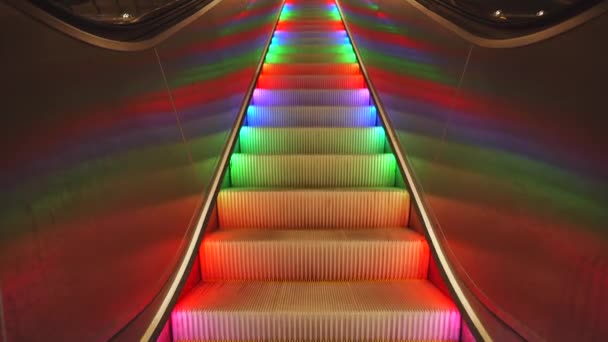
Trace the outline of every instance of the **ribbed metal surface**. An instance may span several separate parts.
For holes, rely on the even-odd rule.
[[[302,36],[288,39],[278,39],[274,42],[280,43],[282,47],[287,48],[300,48],[298,47],[306,48],[311,45],[317,45],[325,47],[336,47],[336,42],[348,42],[348,37],[338,38],[333,38],[325,36],[319,35],[310,35],[306,36]],[[321,62],[325,63],[326,61]]]
[[[279,54],[298,54],[302,51],[310,51],[316,53],[344,53],[346,52],[353,53],[352,47],[348,46],[342,46],[334,44],[323,44],[321,45],[312,43],[314,44],[281,45],[277,47],[271,48],[268,53]],[[266,75],[261,75],[260,79],[261,78]]]
[[[409,209],[409,195],[407,191],[394,188],[356,189],[284,189],[267,190],[257,189],[228,189],[220,191],[217,203],[221,228],[234,228],[243,227],[277,229],[290,228],[305,229],[338,227],[343,228],[384,227],[405,227],[408,221]]]
[[[298,187],[302,188],[337,187],[389,187],[395,185],[396,163],[394,156],[390,154],[360,155],[263,155],[233,154],[230,163],[230,175],[233,187]]]
[[[333,64],[329,63],[309,64],[271,64],[267,63],[263,65],[262,74],[297,75],[316,75],[339,74],[360,74],[360,70],[359,65],[355,63],[349,64]]]
[[[313,63],[317,64],[323,62],[329,58],[336,63],[346,63],[348,64],[356,62],[356,56],[352,53],[347,54],[335,53],[328,53],[290,54],[276,54],[268,53],[265,60],[266,62],[279,64],[282,63],[290,64],[291,63]]]
[[[278,128],[252,127],[242,127],[240,134],[240,152],[250,154],[366,154],[383,153],[384,149],[385,137],[384,129],[380,127],[350,128],[304,128],[300,127]]]
[[[273,35],[273,39],[288,39],[284,42],[289,42],[299,38],[314,37],[323,37],[331,41],[333,46],[335,44],[335,39],[344,38],[348,38],[347,32],[344,30],[337,30],[329,32],[327,31],[286,31],[276,30]]]
[[[426,281],[410,280],[387,282],[321,282],[317,283],[301,282],[209,282],[196,287],[176,308],[172,316],[174,336],[176,341],[195,340],[242,340],[265,341],[271,340],[284,341],[292,340],[319,341],[427,340],[457,341],[459,337],[460,316],[454,305],[438,290]]]
[[[230,339],[214,340],[198,340],[175,340],[175,339],[171,341],[188,342],[262,342],[259,340],[242,339],[234,340]],[[444,340],[422,340],[418,339],[414,340],[396,340],[378,339],[373,340],[364,340],[367,342],[447,342]],[[310,340],[294,339],[264,339],[263,342],[311,342]],[[345,339],[341,339],[340,342],[360,342],[360,340]],[[329,342],[331,340],[319,339],[314,342]]]
[[[305,23],[301,24],[279,24],[276,29],[285,30],[304,30],[317,31],[326,30],[328,31],[333,30],[344,29],[343,25],[330,23],[326,24],[314,23]]]
[[[279,75],[263,75],[258,80],[257,87],[263,89],[287,89],[291,88],[308,89],[320,88],[329,89],[357,89],[361,88],[365,85],[363,77],[360,75],[332,75],[314,76],[310,75],[298,76],[289,75],[285,76]]]
[[[429,253],[427,243],[421,235],[405,228],[383,228],[367,230],[316,230],[312,231],[296,230],[238,229],[217,231],[209,235],[205,240],[200,254],[201,266],[205,271],[205,280],[257,280],[274,281],[278,280],[305,281],[391,280],[408,279],[424,279],[427,275]]]
[[[252,104],[258,106],[271,105],[280,106],[284,105],[293,106],[366,106],[370,104],[370,97],[368,89],[344,90],[276,90],[256,89],[253,93]]]
[[[357,127],[366,127],[375,126],[377,116],[375,108],[370,106],[262,106],[250,106],[247,112],[247,124],[252,127]]]

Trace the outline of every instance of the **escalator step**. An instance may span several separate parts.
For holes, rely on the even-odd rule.
[[[247,111],[247,125],[254,127],[368,127],[376,125],[377,116],[375,107],[371,106],[250,106]]]
[[[298,230],[238,229],[215,231],[207,236],[200,251],[201,266],[205,271],[205,279],[210,280],[316,281],[387,280],[426,279],[429,257],[428,246],[423,236],[411,230],[402,228],[379,228],[381,229],[339,230],[316,230],[312,231]]]
[[[274,45],[274,44],[270,46],[269,51],[270,54],[283,54],[287,55],[304,54],[327,54],[328,57],[332,56],[329,54],[354,53],[351,47],[347,45],[336,45],[334,44],[330,45],[308,44],[291,45],[287,46],[283,45]]]
[[[383,127],[347,128],[312,128],[308,127],[300,128],[272,128],[243,126],[240,132],[239,143],[241,152],[251,154],[287,154],[291,153],[298,154],[368,154],[383,153],[385,144],[385,133]]]
[[[342,39],[348,37],[346,30],[327,31],[323,30],[317,31],[284,31],[278,30],[274,32],[273,38],[278,38],[276,39],[281,41],[287,43],[295,39],[295,40],[303,38],[311,38],[320,37],[330,39]]]
[[[252,102],[253,105],[271,105],[280,106],[282,105],[295,106],[366,106],[370,104],[370,95],[368,89],[344,90],[277,90],[255,89],[253,93]]]
[[[345,64],[350,64],[356,62],[356,58],[353,52],[335,53],[322,53],[312,54],[314,53],[307,54],[303,53],[297,54],[283,54],[271,53],[269,52],[265,58],[265,62],[279,64],[291,64],[295,63],[302,64],[308,63],[315,64],[326,62]]]
[[[198,285],[176,306],[171,319],[175,341],[382,341],[459,341],[460,317],[457,309],[446,296],[425,279],[383,282],[209,282]]]
[[[294,89],[298,88],[303,89],[357,89],[364,88],[366,85],[362,75],[328,75],[320,76],[270,75],[261,75],[258,80],[257,84],[257,88],[264,89]]]
[[[217,202],[220,227],[225,228],[237,228],[241,227],[275,229],[353,228],[406,227],[409,217],[410,199],[409,194],[406,190],[393,188],[311,189],[290,189],[231,188],[220,191]]]
[[[395,159],[392,154],[359,155],[254,155],[235,153],[231,158],[229,171],[232,187],[302,187],[310,188],[363,187],[389,187],[395,185],[396,172],[397,168]]]
[[[338,21],[327,22],[308,22],[300,23],[295,21],[293,22],[289,22],[279,23],[275,28],[279,30],[290,31],[319,31],[324,30],[329,31],[340,30],[344,30],[344,27],[342,23]]]
[[[271,47],[274,47],[275,45],[289,48],[302,45],[318,45],[326,47],[339,47],[346,45],[350,46],[350,39],[346,36],[333,36],[325,34],[322,35],[313,33],[316,31],[307,31],[311,33],[304,35],[304,34],[297,36],[288,38],[278,37],[272,38],[271,43]]]
[[[339,74],[360,74],[360,69],[359,65],[355,63],[347,64],[333,64],[326,61],[324,63],[312,64],[276,64],[266,63],[263,65],[262,74],[296,75],[316,75]]]

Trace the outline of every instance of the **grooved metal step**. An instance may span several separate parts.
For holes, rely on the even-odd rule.
[[[278,64],[285,63],[283,64],[302,63],[309,63],[316,64],[329,61],[336,64],[341,63],[349,64],[356,62],[356,57],[352,52],[344,53],[337,53],[301,54],[274,54],[269,52],[265,58],[266,62]]]
[[[302,229],[327,228],[351,228],[406,227],[409,217],[410,199],[409,194],[406,190],[394,188],[312,189],[264,189],[231,188],[220,191],[217,202],[220,228],[239,228],[246,227],[250,228],[283,229],[287,228]]]
[[[208,282],[195,287],[176,307],[172,315],[172,328],[176,341],[390,341],[459,341],[460,316],[456,307],[436,288],[426,280],[407,280],[384,282]]]
[[[300,23],[295,22],[291,23],[286,23],[277,25],[276,29],[283,30],[295,30],[308,31],[312,31],[329,30],[327,31],[336,30],[343,30],[345,26],[338,22],[325,23],[319,22],[312,22]]]
[[[385,133],[383,127],[345,128],[331,128],[321,127],[317,128],[303,127],[275,128],[245,126],[241,128],[239,143],[241,153],[257,154],[368,154],[383,153],[385,145]]]
[[[385,280],[424,279],[427,275],[429,256],[428,246],[423,236],[411,230],[402,228],[381,228],[377,229],[341,230],[336,229],[307,231],[301,230],[235,229],[215,231],[207,236],[200,252],[201,266],[205,271],[205,279],[210,280],[318,281]]]
[[[344,90],[278,90],[256,89],[253,91],[252,104],[260,106],[269,105],[280,106],[284,105],[295,106],[366,106],[370,104],[370,97],[368,89]]]
[[[333,44],[329,45],[313,44],[303,44],[284,46],[286,45],[276,45],[272,44],[269,49],[269,53],[274,54],[302,54],[319,53],[326,54],[353,53],[353,49],[349,46],[345,46]]]
[[[249,106],[247,113],[247,125],[254,127],[366,127],[375,126],[377,119],[375,107],[371,106]]]
[[[348,37],[341,37],[337,38],[333,37],[321,36],[310,34],[311,35],[292,38],[284,42],[285,38],[273,38],[271,46],[279,45],[287,48],[304,45],[316,45],[326,47],[338,47],[339,45],[348,43],[350,46],[350,41]]]
[[[392,154],[358,155],[253,155],[236,153],[231,156],[230,167],[230,177],[233,187],[295,187],[306,188],[371,187],[386,187],[395,186],[396,170],[397,170],[395,158]]]
[[[262,70],[262,74],[297,75],[320,75],[337,74],[341,75],[348,74],[360,74],[360,70],[359,65],[355,63],[347,64],[335,64],[324,62],[325,63],[311,64],[280,64],[264,63]]]
[[[274,32],[273,39],[276,38],[282,42],[288,43],[290,41],[282,39],[295,39],[313,37],[317,37],[333,39],[347,38],[348,36],[346,31],[342,30],[329,32],[324,30],[316,31],[284,31],[278,30]]]
[[[302,76],[290,75],[261,75],[258,80],[257,84],[257,88],[264,89],[348,89],[360,89],[366,86],[364,79],[361,75],[328,75],[318,76],[306,75]]]

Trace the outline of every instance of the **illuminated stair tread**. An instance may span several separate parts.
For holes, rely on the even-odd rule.
[[[366,127],[375,126],[377,119],[376,109],[371,106],[263,106],[253,105],[248,108],[247,115],[247,125],[254,127]]]
[[[355,55],[351,53],[344,53],[336,54],[338,53],[316,54],[282,54],[268,53],[265,60],[266,62],[278,64],[285,63],[313,63],[315,64],[329,59],[336,63],[352,63],[356,61]]]
[[[425,238],[412,230],[401,228],[377,228],[379,229],[319,230],[310,231],[299,230],[236,229],[232,230],[219,230],[208,235],[201,249],[201,266],[205,271],[206,280],[259,280],[322,281],[375,280],[426,279],[427,274],[429,253]]]
[[[299,45],[285,46],[271,46],[269,50],[269,54],[283,54],[287,55],[300,54],[325,54],[325,58],[331,58],[332,54],[352,54],[353,52],[352,48],[347,46],[324,45],[314,44],[297,44]]]
[[[357,63],[341,64],[335,64],[324,62],[326,63],[308,64],[279,64],[265,63],[262,68],[262,74],[300,75],[316,75],[339,74],[353,74],[357,75],[360,74],[360,68]]]
[[[230,166],[230,176],[233,187],[303,187],[308,188],[329,187],[333,188],[342,187],[387,187],[395,185],[396,167],[396,162],[393,154],[357,155],[261,155],[233,154]]]
[[[250,154],[286,154],[290,153],[299,154],[366,154],[383,153],[385,144],[385,136],[384,129],[379,127],[344,128],[312,127],[285,127],[279,128],[257,127],[242,127],[240,134],[240,152]]]
[[[335,45],[336,39],[340,38],[344,39],[348,39],[347,32],[343,30],[338,30],[329,32],[325,30],[315,31],[284,31],[278,30],[274,32],[274,38],[279,39],[291,39],[284,42],[288,42],[292,39],[305,38],[310,36],[327,38],[331,43]]]
[[[321,48],[328,48],[337,49],[341,50],[346,48],[341,45],[336,45],[336,38],[329,38],[322,36],[309,35],[295,38],[290,38],[287,43],[283,43],[283,41],[275,40],[276,46],[271,45],[271,49],[274,49],[280,46],[283,49],[289,50],[292,49],[297,49],[303,47],[307,49],[312,46],[317,46]],[[328,59],[318,64],[326,64],[334,62]],[[341,41],[348,42],[347,38],[340,38]]]
[[[299,340],[310,341],[427,340],[458,341],[460,317],[456,308],[447,297],[426,280],[406,280],[402,281],[372,282],[208,282],[196,287],[177,305],[172,316],[174,335],[178,341],[193,340],[275,340],[280,341]]]
[[[320,90],[316,89],[308,90],[293,89],[287,90],[277,90],[255,89],[253,93],[252,102],[253,105],[270,105],[311,106],[365,106],[369,105],[370,99],[369,91],[367,89],[345,90]]]
[[[303,75],[262,75],[258,80],[257,88],[264,89],[286,89],[307,88],[328,89],[332,88],[337,89],[359,89],[365,86],[365,81],[361,75],[327,75],[323,76]]]
[[[329,228],[342,228],[346,229],[390,227],[406,227],[408,220],[410,199],[409,194],[406,190],[395,188],[346,188],[324,189],[284,189],[276,188],[272,189],[254,188],[231,188],[220,191],[217,202],[220,226],[224,229],[245,227],[256,228],[279,229],[289,228],[298,229]]]

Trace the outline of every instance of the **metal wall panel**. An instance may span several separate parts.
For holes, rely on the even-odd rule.
[[[527,338],[559,341],[608,339],[608,328],[602,320],[608,316],[608,248],[608,167],[606,125],[605,84],[608,74],[608,46],[600,41],[608,32],[608,16],[604,15],[578,28],[548,40],[520,48],[492,49],[475,46],[433,21],[406,1],[386,0],[342,0],[347,19],[371,76],[421,184],[423,191],[463,279],[489,308],[503,318]]]
[[[100,341],[109,339],[146,307],[165,285],[189,232],[190,223],[206,193],[218,157],[233,123],[265,42],[260,37],[270,34],[266,19],[253,21],[238,30],[229,29],[252,9],[260,8],[259,13],[276,13],[277,1],[248,1],[226,0],[155,49],[125,53],[96,48],[59,33],[0,3],[0,19],[3,112],[0,138],[3,164],[0,173],[0,282],[7,337],[9,341]],[[230,58],[240,53],[246,56],[234,64]],[[256,37],[243,44],[237,37],[247,36]]]

